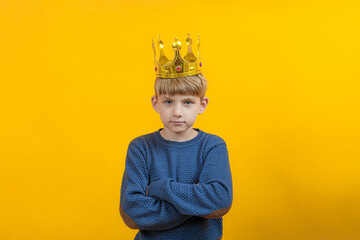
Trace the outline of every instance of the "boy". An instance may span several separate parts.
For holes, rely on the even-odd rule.
[[[206,80],[201,72],[201,61],[192,52],[191,46],[192,41],[190,35],[186,40],[189,50],[183,59],[180,55],[181,44],[176,38],[173,47],[175,54],[174,60],[168,60],[164,55],[162,42],[159,38],[160,57],[157,61],[154,45],[156,79],[155,86],[155,95],[151,99],[153,107],[159,114],[164,127],[155,132],[135,138],[129,144],[121,188],[120,213],[126,225],[133,229],[140,229],[134,239],[195,240],[217,240],[222,238],[222,218],[231,208],[233,195],[232,190],[232,179],[226,144],[223,139],[215,135],[204,132],[197,128],[192,128],[198,114],[204,113],[209,100],[205,95],[207,85]]]

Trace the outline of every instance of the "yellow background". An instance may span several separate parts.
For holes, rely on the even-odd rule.
[[[360,21],[358,1],[284,1],[262,1],[258,0],[236,1],[139,1],[89,0],[77,1],[51,0],[24,1],[16,0],[0,0],[0,175],[1,206],[0,238],[5,240],[26,239],[106,240],[132,239],[137,232],[126,227],[118,211],[121,183],[128,143],[135,137],[158,130],[162,125],[159,117],[151,106],[150,98],[153,93],[154,71],[151,39],[162,35],[167,53],[172,54],[170,46],[175,36],[184,42],[188,32],[193,36],[200,33],[203,68],[203,72],[209,82],[208,95],[210,101],[206,111],[193,126],[222,137],[228,144],[234,187],[233,209],[224,217],[224,240],[238,239],[251,240],[360,240],[360,147]]]

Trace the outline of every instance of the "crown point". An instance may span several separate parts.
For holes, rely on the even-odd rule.
[[[162,50],[163,46],[163,42],[160,38],[160,37],[159,35],[158,44],[158,48],[159,46]]]
[[[186,42],[188,46],[192,45],[192,40],[189,35],[188,38],[187,37]]]
[[[172,45],[173,50],[178,51],[181,49],[181,42],[178,41],[177,38],[176,36],[175,41]]]

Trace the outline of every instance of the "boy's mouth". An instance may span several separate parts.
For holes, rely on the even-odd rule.
[[[171,123],[176,124],[181,124],[186,122],[178,121],[171,121]]]

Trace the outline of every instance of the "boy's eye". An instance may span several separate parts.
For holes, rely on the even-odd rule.
[[[163,102],[166,104],[169,104],[173,102],[169,100],[167,100]]]
[[[190,101],[186,101],[185,104],[192,104],[194,102]]]

